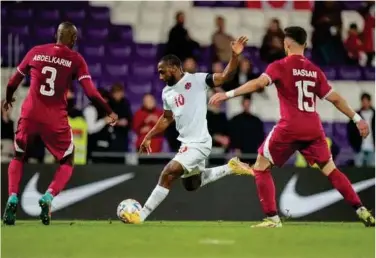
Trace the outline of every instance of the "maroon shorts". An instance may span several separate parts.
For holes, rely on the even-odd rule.
[[[298,140],[276,126],[275,126],[269,134],[263,143],[259,148],[258,153],[267,158],[270,162],[279,167],[283,166],[290,157],[297,151],[298,151],[304,156],[306,160],[310,165],[314,165],[315,163],[322,164],[328,162],[331,158],[331,153],[327,144],[325,135],[323,132],[320,137],[308,141],[306,140],[302,141]]]
[[[49,151],[56,159],[60,160],[73,152],[74,148],[73,140],[73,136],[70,127],[68,123],[60,125],[55,125],[39,123],[28,119],[20,118],[18,122],[17,129],[15,135],[15,140],[14,144],[16,152],[25,152],[28,150],[28,146],[33,143],[34,139],[39,136],[42,140]]]

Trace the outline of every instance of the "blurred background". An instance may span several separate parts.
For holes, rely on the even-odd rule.
[[[184,63],[184,69],[189,72],[222,72],[231,55],[230,40],[245,34],[249,41],[234,79],[219,90],[230,90],[258,76],[270,62],[284,57],[283,44],[283,27],[293,25],[303,26],[309,34],[306,55],[324,70],[331,84],[372,125],[370,137],[362,140],[358,135],[355,125],[328,103],[319,101],[317,105],[327,135],[328,145],[332,150],[335,161],[340,165],[375,166],[374,138],[375,112],[373,107],[375,90],[374,83],[375,26],[374,1],[358,1],[346,2],[326,1],[322,2],[304,1],[172,1],[168,2],[148,1],[125,1],[23,2],[1,1],[1,83],[3,95],[9,78],[28,50],[35,45],[54,42],[54,35],[57,25],[63,21],[70,21],[76,24],[80,33],[77,49],[86,59],[93,79],[100,92],[119,116],[119,124],[113,128],[103,124],[104,115],[91,105],[78,84],[73,84],[68,94],[69,121],[73,129],[76,151],[75,164],[100,163],[118,163],[137,164],[164,163],[171,158],[178,149],[177,133],[173,124],[164,134],[152,140],[154,154],[149,156],[137,156],[137,150],[144,136],[154,125],[162,112],[161,93],[164,86],[159,80],[156,69],[159,58],[168,53],[177,55]],[[209,164],[224,163],[230,156],[237,155],[250,162],[255,159],[257,148],[279,118],[279,110],[276,88],[270,87],[265,91],[233,99],[222,106],[209,106],[207,115],[209,131],[213,138],[213,151]],[[1,134],[2,162],[8,162],[14,152],[12,142],[22,102],[28,91],[29,77],[25,79],[16,94],[16,103],[10,112],[1,111]],[[37,142],[30,154],[29,162],[50,163],[55,162],[41,142]],[[307,167],[304,158],[296,154],[289,162],[290,166]],[[208,91],[208,98],[214,92]]]

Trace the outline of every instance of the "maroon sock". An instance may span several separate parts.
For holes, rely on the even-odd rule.
[[[268,169],[265,171],[254,170],[255,176],[255,180],[257,188],[258,196],[261,203],[262,208],[265,214],[269,217],[277,215],[277,210],[275,196],[275,187],[272,175],[270,169]]]
[[[337,169],[335,169],[329,174],[328,178],[334,188],[338,190],[344,198],[346,202],[348,202],[354,209],[358,209],[359,207],[363,206],[359,197],[352,187],[351,183],[347,177],[347,176]]]
[[[71,176],[73,171],[73,167],[70,165],[64,164],[59,166],[56,172],[53,180],[50,185],[49,184],[48,191],[54,196],[55,196],[61,192],[65,187]]]
[[[23,173],[23,161],[20,160],[16,158],[15,158],[11,160],[11,161],[8,168],[8,192],[9,196],[13,194],[18,194],[19,189],[19,185],[21,177]]]

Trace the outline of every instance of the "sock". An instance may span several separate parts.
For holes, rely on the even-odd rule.
[[[151,212],[155,210],[159,205],[167,196],[170,190],[161,186],[157,185],[145,203],[145,204],[140,212],[140,217],[142,222],[143,221],[151,214]]]
[[[71,176],[73,171],[73,167],[70,165],[64,164],[59,166],[56,172],[53,180],[49,186],[47,191],[52,195],[55,196],[59,194],[64,188],[69,180]]]
[[[8,170],[8,192],[9,196],[16,195],[18,194],[19,189],[19,185],[21,177],[23,173],[23,164],[24,164],[21,160],[17,159],[12,159],[9,165]]]
[[[356,210],[361,207],[363,206],[361,202],[359,197],[352,187],[351,183],[347,177],[347,176],[337,169],[335,169],[329,174],[328,178],[334,188],[338,190],[344,198],[346,202],[347,202]]]
[[[265,171],[254,170],[255,176],[255,180],[257,188],[258,195],[263,211],[268,217],[272,217],[278,215],[277,210],[275,196],[275,187],[272,175],[270,169],[268,169]]]
[[[229,166],[228,165],[224,165],[222,166],[221,166],[210,168],[205,169],[201,174],[201,187],[207,184],[215,181],[227,175],[231,174],[231,170]]]
[[[54,197],[50,191],[52,190],[50,189],[48,189],[45,194],[44,194],[42,198],[44,198],[44,200],[46,200],[50,202],[52,202],[52,201]]]

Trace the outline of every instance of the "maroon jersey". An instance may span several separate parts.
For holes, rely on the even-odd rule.
[[[311,140],[320,136],[323,132],[323,128],[318,114],[316,111],[316,96],[322,99],[329,95],[331,88],[328,84],[325,74],[316,66],[303,56],[299,55],[292,55],[272,63],[267,68],[264,75],[269,76],[270,84],[274,83],[277,89],[280,106],[280,120],[277,126],[297,140]]]
[[[72,84],[72,80],[76,79],[80,80],[90,77],[86,63],[80,54],[63,45],[53,44],[47,44],[34,47],[28,52],[20,64],[17,68],[18,72],[24,75],[30,73],[31,82],[29,92],[22,105],[21,118],[25,118],[45,123],[54,123],[67,121],[67,103],[66,96],[68,89]]]

